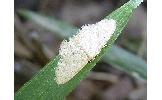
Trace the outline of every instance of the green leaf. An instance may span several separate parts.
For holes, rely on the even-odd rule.
[[[100,53],[95,58],[95,59],[90,62],[75,76],[69,81],[66,83],[62,85],[58,85],[54,79],[55,75],[55,69],[59,60],[59,55],[50,61],[37,75],[23,86],[15,95],[15,100],[56,100],[63,100],[65,96],[67,96],[75,87],[80,81],[95,65],[100,59],[102,56],[107,50],[114,42],[117,38],[127,23],[129,18],[136,7],[141,1],[135,0],[131,0],[120,8],[113,12],[108,16],[107,15],[106,19],[110,19],[111,18],[117,21],[117,26],[115,32],[112,37],[108,40],[107,44],[108,46],[102,49]]]
[[[129,74],[134,76],[136,72],[141,78],[146,79],[147,77],[147,65],[145,61],[139,57],[121,48],[114,45],[107,51],[102,60],[106,63],[110,64],[114,67],[118,68],[128,73]],[[20,10],[19,13],[21,15],[41,26],[45,29],[49,31],[60,38],[63,39],[67,38],[75,34],[77,31],[78,30],[77,27],[71,25],[61,21],[57,20],[54,18],[49,17],[39,14],[26,10]]]
[[[147,65],[145,61],[141,58],[131,53],[130,52],[123,49],[117,46],[113,45],[110,49],[109,47],[108,53],[106,53],[103,57],[103,61],[112,65],[112,66],[124,71],[133,76],[138,77],[145,79],[147,79],[147,68],[146,64]]]
[[[18,13],[22,16],[26,18],[28,18],[45,29],[53,33],[55,33],[55,34],[58,38],[62,38],[64,39],[69,37],[72,36],[73,33],[76,33],[77,29],[78,31],[77,27],[75,27],[67,23],[60,21],[59,21],[52,17],[46,17],[40,14],[36,14],[30,11],[26,10],[19,10]]]

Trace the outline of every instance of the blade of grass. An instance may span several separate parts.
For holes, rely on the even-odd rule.
[[[112,18],[112,19],[116,20],[117,24],[117,26],[115,32],[112,37],[108,40],[107,45],[109,45],[102,49],[98,56],[94,57],[96,58],[90,62],[86,65],[85,65],[83,69],[78,72],[71,80],[66,83],[62,85],[58,85],[54,79],[55,75],[55,69],[60,58],[60,55],[56,56],[56,58],[51,60],[37,75],[23,86],[15,95],[15,100],[55,100],[63,100],[65,96],[69,94],[69,91],[70,93],[80,81],[95,65],[100,59],[101,57],[106,51],[114,42],[127,23],[129,18],[136,7],[135,8],[134,4],[136,5],[140,3],[141,3],[141,1],[135,2],[137,0],[131,0],[120,8],[113,12],[108,16],[105,18],[108,19]]]
[[[30,11],[26,10],[19,10],[18,13],[22,16],[33,21],[34,22],[45,29],[53,33],[55,33],[55,36],[59,37],[57,38],[61,38],[65,39],[73,35],[78,30],[77,27],[75,27],[67,23],[60,21],[56,20],[55,18],[51,17],[50,16],[46,17],[40,14],[36,14]]]
[[[103,61],[110,64],[115,67],[128,73],[129,74],[138,78],[141,77],[139,78],[147,79],[147,69],[146,62],[141,58],[131,53],[130,52],[123,49],[117,46],[113,45],[110,49],[109,47],[108,53],[105,53],[104,57],[103,55]]]
[[[109,51],[107,51],[102,60],[106,63],[110,64],[114,67],[119,68],[119,69],[124,71],[128,73],[129,74],[134,76],[136,72],[141,78],[147,79],[147,71],[146,62],[144,60],[137,56],[121,48],[114,45],[111,47],[110,47]],[[26,10],[21,10],[20,9],[19,14],[26,18],[31,20],[37,24],[41,26],[55,35],[62,39],[67,38],[75,34],[77,31],[78,30],[77,27],[71,25],[61,21],[54,19],[56,18],[49,17],[39,14]]]

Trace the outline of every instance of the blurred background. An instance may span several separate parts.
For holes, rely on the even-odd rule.
[[[59,46],[62,40],[67,38],[72,35],[75,30],[85,24],[90,24],[98,22],[114,10],[129,0],[14,0],[15,9],[14,26],[15,27],[14,36],[14,59],[15,57],[14,66],[14,80],[15,92],[25,83],[29,80],[53,57],[58,54]],[[82,80],[78,86],[66,97],[66,100],[146,100],[147,94],[147,82],[130,74],[115,67],[114,65],[125,66],[117,62],[112,62],[112,59],[107,59],[108,61],[103,60],[99,61],[99,62],[87,76],[86,78]],[[147,0],[144,0],[141,6],[136,9],[127,26],[122,33],[115,43],[116,48],[119,54],[115,56],[122,56],[123,52],[125,52],[138,58],[146,64],[147,58]],[[126,57],[129,58],[131,61],[131,56]],[[129,62],[129,59],[125,62],[125,63]],[[121,60],[122,58],[116,60]]]

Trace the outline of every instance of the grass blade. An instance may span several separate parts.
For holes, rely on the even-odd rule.
[[[145,61],[139,57],[119,47],[115,45],[111,46],[113,47],[110,47],[109,51],[107,51],[102,60],[106,63],[110,64],[114,67],[118,68],[128,73],[129,74],[134,76],[135,73],[139,75],[141,78],[146,79],[147,79],[147,66]],[[26,18],[31,20],[37,24],[41,26],[55,35],[62,39],[67,38],[73,35],[77,32],[78,28],[76,27],[61,21],[57,20],[54,18],[49,17],[39,14],[26,10],[21,10],[20,9],[19,14]]]
[[[67,23],[60,21],[59,21],[52,17],[45,17],[45,16],[40,14],[36,14],[30,11],[26,10],[19,10],[18,13],[22,16],[28,19],[28,18],[40,26],[49,31],[53,33],[55,33],[55,34],[58,38],[62,38],[65,39],[73,35],[78,30],[77,27],[75,27]]]
[[[128,73],[129,74],[138,78],[141,77],[139,78],[147,79],[147,69],[146,62],[141,58],[131,53],[130,52],[123,49],[117,46],[113,45],[113,46],[109,48],[108,53],[105,53],[105,54],[102,59],[103,59],[104,62],[107,63],[111,64],[112,66],[117,68]]]
[[[134,7],[142,1],[135,0],[131,0],[123,6],[112,13],[108,16],[105,18],[108,19],[112,18],[117,21],[117,26],[115,32],[112,37],[108,40],[107,45],[109,45],[102,49],[98,56],[95,57],[95,59],[88,63],[83,69],[79,71],[77,75],[72,78],[71,80],[66,83],[62,85],[58,85],[54,79],[55,75],[55,69],[60,58],[59,54],[55,59],[52,59],[37,75],[23,86],[15,95],[15,100],[47,100],[45,99],[52,100],[63,100],[66,95],[68,95],[69,91],[70,93],[80,81],[95,65],[100,59],[102,56],[107,50],[114,42],[117,38],[127,23],[129,18],[136,7]],[[136,2],[137,1],[139,2]]]

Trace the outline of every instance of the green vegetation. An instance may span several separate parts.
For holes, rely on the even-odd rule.
[[[137,5],[141,3],[141,1],[139,0],[130,0],[129,2],[125,4],[121,7],[113,12],[108,16],[107,15],[106,19],[112,19],[116,20],[117,24],[117,27],[114,34],[113,35],[108,41],[107,43],[107,47],[103,48],[100,53],[100,54],[95,57],[95,59],[90,62],[74,77],[69,81],[66,83],[62,85],[58,85],[55,81],[54,79],[55,75],[55,69],[59,60],[59,55],[52,59],[41,71],[21,88],[15,95],[15,100],[47,100],[45,99],[52,100],[61,100],[71,92],[80,81],[95,65],[100,59],[107,50],[112,52],[114,53],[106,53],[110,56],[117,54],[118,51],[115,52],[115,50],[108,49],[114,42],[120,34],[123,29],[124,28]],[[120,64],[124,66],[123,63],[124,60],[128,60],[126,59],[122,59],[122,60],[118,62],[113,59],[113,56],[111,59],[104,58],[109,56],[107,56],[103,57],[104,61],[109,63],[113,65],[117,64],[116,65],[116,67],[120,67],[124,69],[126,71],[130,71],[130,73],[135,72],[145,79],[146,79],[146,67],[145,62],[143,62],[140,58],[140,62],[142,67],[141,69],[139,65],[139,69],[138,69],[133,66],[130,70],[130,66],[128,65],[124,68],[125,67],[117,66]],[[62,26],[62,28],[63,32],[65,28],[66,32],[66,33],[70,33],[73,34],[76,30],[76,28],[73,29],[75,30],[70,30],[74,28],[70,26],[68,28],[63,26],[63,23],[60,25],[61,23],[57,25],[59,25]],[[121,56],[117,56],[119,61],[120,57],[124,58],[123,53],[121,53]],[[59,29],[56,28],[55,31],[57,30],[58,33],[61,33]],[[66,34],[64,34],[64,36],[65,38],[70,37]],[[139,58],[138,57],[134,57],[136,58],[131,60],[139,60]],[[130,53],[125,53],[126,56],[126,54],[131,55]],[[42,22],[42,24],[47,24],[44,22]],[[119,50],[119,52],[124,52],[121,50]],[[63,38],[63,36],[59,36],[62,38]],[[52,26],[48,25],[49,26],[52,28]],[[113,46],[113,48],[117,48],[115,47]],[[133,57],[135,56],[131,56],[129,57]],[[126,61],[125,61],[125,62],[129,63]]]

